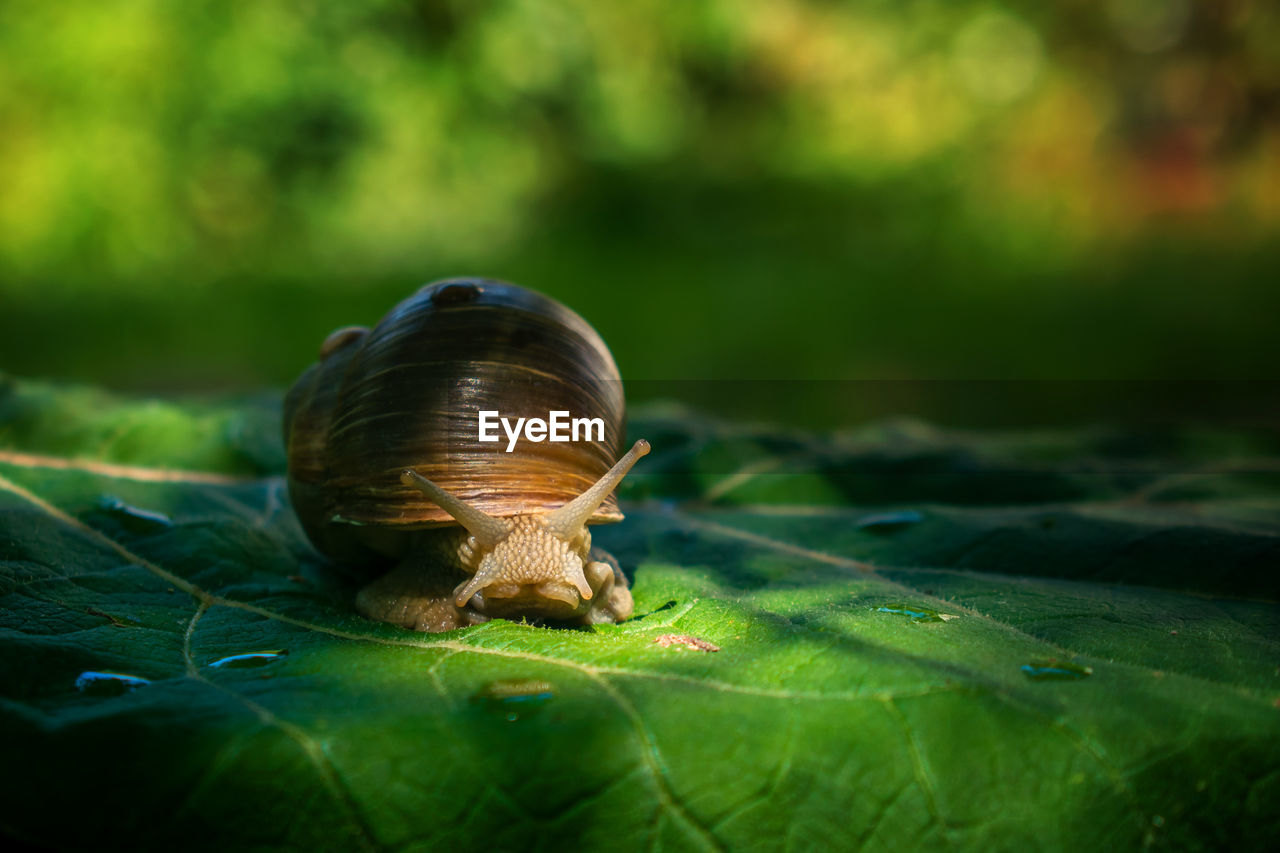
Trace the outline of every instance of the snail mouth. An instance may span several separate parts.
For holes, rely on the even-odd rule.
[[[471,599],[473,608],[487,615],[516,616],[521,615],[553,619],[570,617],[580,612],[587,604],[575,586],[567,583],[550,581],[536,584],[492,584]]]

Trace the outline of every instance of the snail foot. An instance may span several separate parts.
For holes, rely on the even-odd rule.
[[[487,621],[488,617],[465,608],[457,607],[453,600],[452,583],[440,581],[438,574],[426,570],[418,563],[406,561],[360,590],[356,597],[356,608],[363,616],[418,631],[441,632]]]

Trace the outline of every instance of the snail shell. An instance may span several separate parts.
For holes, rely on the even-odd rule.
[[[616,561],[591,546],[586,524],[622,520],[612,489],[649,446],[641,441],[621,460],[615,461],[626,423],[621,377],[603,340],[582,318],[553,299],[508,283],[477,279],[452,279],[425,286],[395,307],[373,330],[351,327],[333,332],[321,347],[320,360],[304,373],[286,396],[284,429],[288,453],[290,497],[304,529],[320,551],[337,560],[375,574],[400,563],[361,591],[356,606],[368,616],[423,630],[443,630],[498,615],[590,622],[617,621],[631,614],[631,597]],[[511,423],[560,411],[603,421],[603,432],[567,442],[521,440],[510,453],[506,434],[495,443],[478,442],[479,414],[494,410]]]

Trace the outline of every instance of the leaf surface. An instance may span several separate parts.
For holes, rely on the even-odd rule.
[[[0,398],[0,751],[6,758],[0,829],[25,843],[59,847],[427,850],[598,847],[620,850],[790,848],[941,849],[1263,848],[1280,830],[1280,611],[1275,607],[1280,548],[1275,439],[1252,433],[1174,431],[1153,439],[1115,431],[1001,434],[954,432],[902,421],[831,436],[752,430],[658,408],[633,417],[632,431],[656,447],[625,491],[627,521],[595,532],[633,578],[637,619],[581,632],[496,621],[443,635],[417,634],[361,619],[350,605],[356,587],[313,554],[292,514],[281,474],[275,400],[160,404],[29,383],[5,382]]]

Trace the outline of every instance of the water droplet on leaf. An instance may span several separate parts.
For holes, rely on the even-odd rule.
[[[243,653],[224,657],[207,664],[213,668],[226,668],[231,669],[254,668],[266,665],[287,656],[287,650],[270,650],[250,653]]]
[[[500,714],[509,722],[515,722],[524,714],[532,713],[540,709],[555,697],[553,686],[550,682],[533,679],[519,679],[515,680],[500,680],[489,683],[474,694],[472,701],[484,709]]]
[[[130,618],[105,612],[92,607],[85,607],[85,613],[107,619],[114,627],[143,627],[143,623]]]
[[[76,689],[88,695],[109,697],[121,695],[151,683],[149,679],[120,673],[92,671],[85,671],[78,676],[75,682]]]
[[[874,609],[878,612],[884,612],[911,618],[913,622],[940,622],[947,621],[946,617],[934,610],[904,603],[896,602],[882,605]]]
[[[126,529],[139,533],[152,532],[159,528],[167,528],[172,527],[172,521],[168,516],[162,513],[133,506],[112,495],[101,495],[96,503],[98,507],[116,517]]]
[[[1090,667],[1053,659],[1035,660],[1021,666],[1021,670],[1031,681],[1071,681],[1083,679],[1093,673]]]
[[[924,517],[920,512],[913,510],[872,514],[862,517],[856,522],[855,526],[860,529],[876,532],[891,532],[905,526],[923,521]]]

